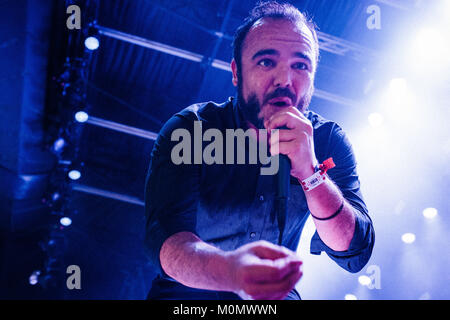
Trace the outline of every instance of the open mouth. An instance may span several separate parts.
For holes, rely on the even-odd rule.
[[[280,101],[281,102],[271,103],[276,106],[281,107],[287,106],[288,105],[284,102]]]
[[[279,98],[274,98],[268,101],[269,104],[279,107],[284,107],[292,105],[292,103],[290,99],[286,97],[277,97]]]

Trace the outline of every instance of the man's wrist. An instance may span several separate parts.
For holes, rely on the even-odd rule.
[[[306,170],[294,173],[293,176],[299,180],[301,181],[306,179],[313,175],[318,169],[318,165],[311,165]]]

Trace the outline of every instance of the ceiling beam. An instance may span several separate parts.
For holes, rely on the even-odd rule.
[[[202,55],[178,48],[161,43],[125,33],[123,32],[101,26],[97,26],[98,31],[102,35],[129,43],[161,52],[199,63],[203,61],[205,57]],[[364,55],[362,47],[350,43],[338,45],[339,43],[334,37],[328,36],[327,40],[329,50],[335,50],[335,53],[345,55],[349,50]],[[354,107],[358,105],[357,102],[329,92],[320,89],[316,89],[314,95],[315,97],[323,99],[346,106]],[[211,64],[212,67],[226,71],[231,72],[230,63],[220,60],[214,59]]]
[[[150,140],[156,140],[158,134],[153,132],[126,125],[111,121],[103,119],[97,117],[89,116],[87,121],[85,123],[105,128],[119,132],[125,133],[143,138]]]
[[[123,194],[118,193],[97,188],[85,185],[79,184],[73,184],[72,187],[73,190],[84,193],[103,197],[133,204],[140,206],[145,206],[145,202],[135,197]]]

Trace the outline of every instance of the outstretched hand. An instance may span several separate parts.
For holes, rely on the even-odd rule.
[[[267,300],[279,300],[284,299],[287,295],[295,286],[303,274],[300,269],[302,263],[296,253],[286,248],[262,240],[244,245],[233,251],[229,252],[228,258],[230,263],[230,267],[231,279],[233,283],[234,292],[244,299]]]

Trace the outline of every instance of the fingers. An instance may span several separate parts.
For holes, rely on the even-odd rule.
[[[286,142],[294,140],[297,136],[296,132],[293,130],[289,130],[281,129],[279,130],[278,131],[278,136],[276,133],[272,132],[270,135],[269,139],[269,143],[270,145],[274,144],[278,142]]]
[[[301,268],[302,262],[296,253],[284,247],[265,241],[257,241],[243,246],[236,251],[233,255],[237,267],[234,272],[236,276],[238,292],[241,297],[249,297],[253,299],[283,299],[295,285],[302,275],[300,268]]]
[[[268,284],[258,285],[256,290],[259,292],[268,292],[266,293],[260,293],[250,294],[250,297],[255,300],[280,300],[284,299],[295,286],[302,277],[302,271],[292,274],[283,281],[275,284]]]
[[[299,150],[301,146],[308,142],[312,135],[313,131],[312,125],[308,119],[299,117],[290,112],[281,112],[271,117],[272,118],[264,123],[267,129],[271,133],[269,137],[269,146],[271,155],[283,154],[288,155]],[[286,126],[291,130],[281,129],[275,131],[273,130],[281,126]]]
[[[262,259],[269,259],[273,260],[286,257],[296,253],[284,247],[276,245],[270,242],[262,240],[263,241],[259,241],[251,243],[251,251],[255,254]]]
[[[293,270],[278,281],[261,283],[255,282],[250,282],[245,289],[245,291],[252,299],[261,300],[275,300],[284,299],[287,295],[295,286],[302,276],[302,273],[299,267],[294,268]]]
[[[298,258],[294,257],[287,257],[282,259],[276,260],[263,260],[258,263],[253,265],[249,267],[246,271],[245,281],[256,283],[270,283],[280,281],[293,271],[298,270],[302,263]]]
[[[264,121],[265,128],[269,131],[281,127],[285,126],[290,129],[298,128],[308,133],[312,134],[312,126],[310,121],[302,114],[295,108],[289,107],[275,114],[269,119]]]
[[[272,145],[270,145],[269,150],[271,155],[273,156],[278,154],[282,154],[289,155],[292,151],[296,151],[298,148],[298,142],[294,141],[287,141],[289,142],[276,143]]]
[[[295,128],[295,121],[296,119],[301,120],[298,116],[291,112],[287,111],[284,111],[273,115],[270,119],[264,122],[266,129],[270,131],[270,130],[285,126],[290,129]]]

